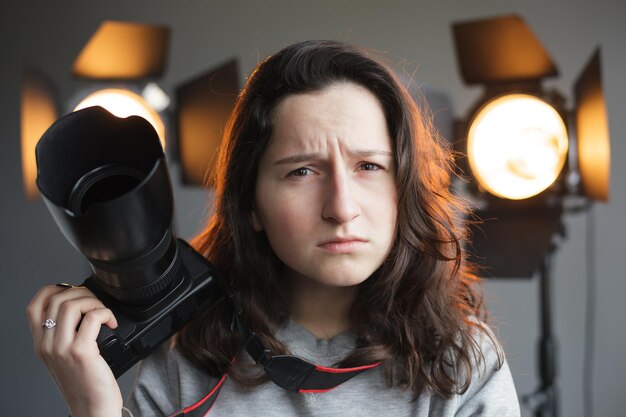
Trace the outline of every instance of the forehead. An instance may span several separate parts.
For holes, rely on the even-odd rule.
[[[383,108],[378,99],[367,89],[353,83],[336,83],[318,91],[287,96],[277,106],[273,115],[273,132],[267,152],[322,151],[333,142],[349,148],[373,148],[391,151],[391,144]]]

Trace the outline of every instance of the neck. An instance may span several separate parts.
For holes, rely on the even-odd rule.
[[[358,286],[340,287],[328,286],[304,277],[291,277],[291,311],[293,319],[312,333],[319,339],[329,339],[350,329],[350,310],[358,290]]]

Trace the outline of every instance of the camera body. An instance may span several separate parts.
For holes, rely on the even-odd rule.
[[[205,312],[208,308],[224,297],[219,285],[217,276],[209,263],[184,240],[176,239],[176,245],[182,264],[181,279],[172,283],[167,292],[154,305],[139,307],[130,307],[120,302],[102,290],[93,277],[87,278],[83,284],[93,292],[106,306],[112,310],[118,322],[118,326],[115,330],[102,325],[97,341],[101,356],[105,359],[117,378],[139,361],[149,355],[152,351],[178,331],[189,321]]]

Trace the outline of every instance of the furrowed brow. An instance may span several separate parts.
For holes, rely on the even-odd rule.
[[[309,153],[307,154],[300,154],[291,156],[278,160],[274,162],[275,165],[288,164],[299,163],[314,160],[320,159],[320,153]]]
[[[370,149],[372,150],[367,149],[365,150],[357,150],[350,152],[351,154],[355,156],[362,157],[381,156],[392,157],[393,155],[391,151],[382,150]]]
[[[318,153],[309,153],[303,154],[294,155],[287,157],[281,159],[274,162],[274,165],[291,164],[317,160],[321,159],[321,155]],[[356,157],[365,158],[373,156],[381,156],[392,157],[393,155],[391,151],[371,149],[367,149],[363,150],[357,150],[349,152],[351,156]]]

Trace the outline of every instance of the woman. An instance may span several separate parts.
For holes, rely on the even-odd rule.
[[[269,381],[265,372],[243,350],[243,337],[232,329],[233,307],[225,299],[143,362],[125,416],[169,415],[182,410],[192,415],[211,396],[211,415],[370,415],[419,416],[520,415],[509,369],[494,337],[479,319],[482,315],[481,296],[461,245],[465,233],[458,218],[464,207],[448,192],[451,158],[416,105],[386,67],[360,49],[333,41],[312,41],[292,45],[266,59],[254,70],[239,98],[228,125],[216,175],[215,211],[205,231],[194,242],[196,248],[226,276],[242,309],[240,320],[274,356],[289,353],[308,359],[329,375],[356,366],[362,372],[326,393],[292,393]],[[115,316],[85,289],[44,288],[35,296],[28,310],[35,346],[56,381],[74,417],[119,415],[122,408],[121,394],[94,341],[100,325],[116,326]],[[58,317],[54,330],[40,327],[45,317]],[[84,314],[79,331],[74,331]]]

